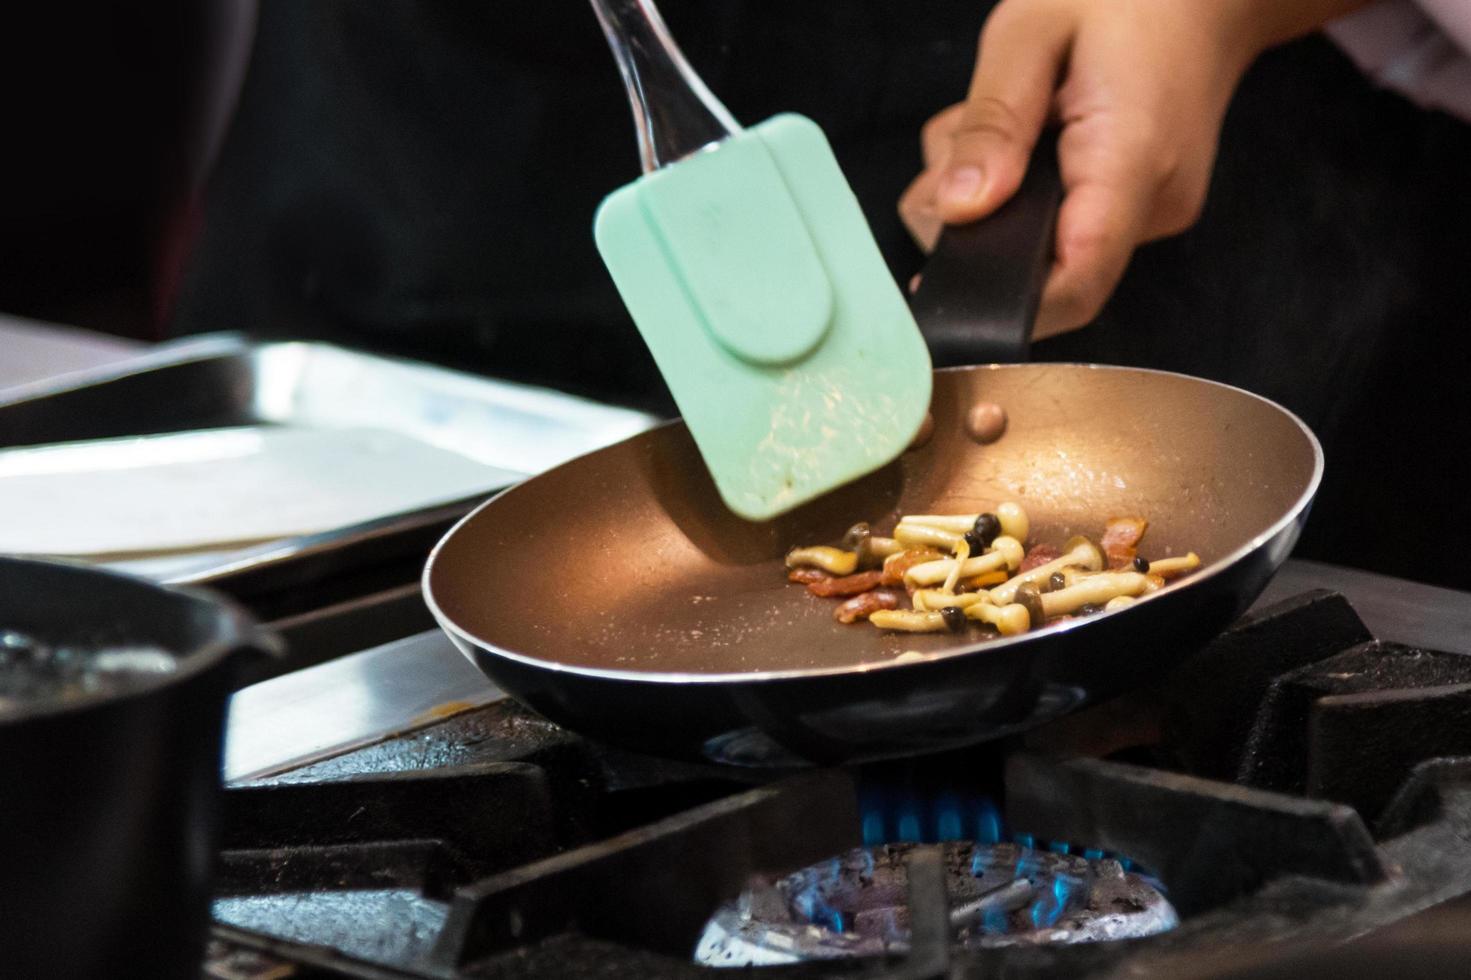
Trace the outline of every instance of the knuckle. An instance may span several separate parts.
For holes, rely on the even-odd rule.
[[[1164,187],[1159,197],[1154,222],[1154,233],[1161,237],[1180,233],[1195,225],[1201,218],[1206,204],[1209,181],[1208,176],[1186,175],[1177,174]]]
[[[973,98],[967,105],[964,119],[954,135],[958,144],[997,143],[1013,144],[1019,142],[1021,119],[1016,109],[1003,99],[993,96],[981,95]]]
[[[957,126],[964,103],[956,103],[931,116],[921,127],[921,139],[928,141],[946,135]]]

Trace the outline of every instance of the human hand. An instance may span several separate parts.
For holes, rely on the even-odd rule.
[[[944,223],[967,223],[991,213],[1017,191],[1039,133],[1050,117],[1061,125],[1057,155],[1065,194],[1058,216],[1052,269],[1046,282],[1033,335],[1037,339],[1083,326],[1094,318],[1118,282],[1137,244],[1181,232],[1196,221],[1204,204],[1224,113],[1241,75],[1260,52],[1362,4],[1362,0],[1118,0],[1003,0],[992,12],[982,31],[978,61],[967,99],[935,115],[921,132],[925,169],[903,194],[899,210],[914,237],[928,251]]]

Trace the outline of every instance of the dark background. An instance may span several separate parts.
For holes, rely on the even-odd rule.
[[[64,262],[66,248],[126,237],[87,228],[110,212],[95,199],[74,207],[75,221],[51,228],[47,276],[12,264],[0,276],[0,309],[154,336],[224,329],[336,339],[670,412],[668,395],[600,264],[590,236],[591,213],[603,195],[639,172],[623,88],[589,9],[580,1],[522,4],[265,0],[244,92],[204,198],[180,207],[175,182],[128,213],[174,217],[115,221],[164,258],[140,268],[128,248],[91,248],[124,261]],[[1471,563],[1453,552],[1471,521],[1471,504],[1459,465],[1470,431],[1471,194],[1471,127],[1372,88],[1330,44],[1315,37],[1269,53],[1249,74],[1228,116],[1207,211],[1191,233],[1143,248],[1098,323],[1083,332],[1037,345],[1038,359],[1098,361],[1165,368],[1226,381],[1274,398],[1300,414],[1324,440],[1330,469],[1299,554],[1470,588]],[[751,123],[784,109],[810,114],[828,133],[897,277],[905,281],[922,262],[895,215],[896,198],[919,167],[918,126],[964,92],[986,3],[667,0],[660,6],[692,62],[739,119]],[[189,66],[186,17],[167,31],[137,32],[179,70],[115,71],[109,97],[167,120]],[[153,158],[120,150],[159,143],[147,128],[95,137],[75,140],[112,153],[83,158],[89,172]],[[186,256],[178,283],[168,274],[170,248]],[[177,249],[180,210],[193,237]]]

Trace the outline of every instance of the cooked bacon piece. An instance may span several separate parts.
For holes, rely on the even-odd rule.
[[[901,607],[902,594],[892,589],[880,588],[850,598],[838,605],[834,611],[834,618],[841,623],[850,624],[861,619],[866,619],[874,612],[881,610],[895,610]]]
[[[1133,561],[1137,553],[1137,547],[1148,526],[1147,519],[1135,517],[1109,518],[1101,543],[1110,569],[1122,569]]]
[[[1061,557],[1062,552],[1057,548],[1047,544],[1037,544],[1027,551],[1018,570],[1018,574],[1026,572]]]
[[[882,584],[883,573],[876,570],[808,583],[807,588],[814,595],[825,597],[853,596],[876,588]]]
[[[887,557],[883,564],[882,583],[887,586],[904,586],[904,575],[911,568],[922,563],[946,557],[941,553],[931,549],[910,549]]]
[[[816,568],[806,567],[790,569],[788,576],[789,582],[804,584],[809,584],[826,580],[833,577],[828,573]]]
[[[989,588],[1004,583],[1008,578],[1008,572],[1000,570],[961,580],[959,584],[959,592],[971,592]]]

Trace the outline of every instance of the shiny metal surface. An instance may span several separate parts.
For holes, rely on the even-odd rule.
[[[557,469],[497,496],[459,524],[433,553],[423,579],[430,608],[457,644],[510,693],[553,720],[597,737],[657,752],[725,758],[734,743],[746,751],[760,739],[820,762],[925,751],[1014,731],[1144,681],[1223,628],[1256,597],[1294,545],[1322,472],[1322,453],[1302,422],[1264,399],[1230,387],[1167,373],[1080,365],[1024,365],[959,369],[936,373],[933,440],[880,472],[768,524],[742,522],[722,506],[684,427],[668,425]],[[1074,533],[1100,534],[1107,516],[1140,513],[1152,522],[1145,552],[1151,557],[1197,551],[1206,563],[1199,573],[1117,613],[1066,621],[1020,637],[977,641],[973,634],[896,635],[832,622],[831,607],[786,584],[781,557],[794,544],[835,541],[857,519],[885,534],[900,513],[975,513],[1007,499],[1019,500],[1031,515],[1032,539],[1059,543]],[[969,408],[982,400],[1001,403],[1011,420],[1000,441],[980,447],[964,431]]]
[[[229,708],[224,775],[229,782],[257,778],[381,740],[386,736],[435,722],[463,710],[504,697],[436,629],[260,683],[236,693]]]
[[[256,344],[234,334],[193,338],[159,347],[124,363],[0,393],[0,448],[238,425],[276,425],[321,428],[369,427],[391,430],[489,466],[486,493],[648,428],[656,420],[645,414],[598,404],[545,389],[480,378],[427,365],[358,353],[326,344],[294,342]],[[322,555],[356,547],[364,558],[379,561],[406,534],[418,545],[426,525],[435,530],[473,505],[474,497],[317,535],[289,538],[263,547],[175,557],[129,565],[130,569],[165,581],[218,584],[223,579],[268,569],[284,574]]]
[[[19,387],[54,383],[55,378],[69,373],[122,363],[146,351],[146,346],[138,342],[85,330],[0,314],[0,386],[0,395],[9,395]]]

